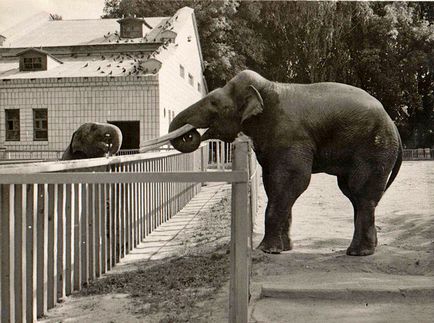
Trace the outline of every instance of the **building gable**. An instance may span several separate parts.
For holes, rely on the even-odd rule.
[[[59,64],[62,64],[62,62],[53,56],[48,53],[44,51],[33,48],[29,48],[24,50],[17,53],[16,56],[19,57],[19,71],[44,71],[51,67],[53,67]]]

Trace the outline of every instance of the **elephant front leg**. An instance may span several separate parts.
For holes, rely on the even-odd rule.
[[[263,176],[264,187],[268,198],[268,202],[265,214],[265,234],[263,239],[258,248],[267,253],[272,253],[277,254],[283,251],[292,250],[292,243],[289,234],[292,217],[292,207],[296,200],[306,189],[310,180],[310,170],[302,168],[292,170],[283,169],[270,171],[264,171]]]
[[[269,201],[266,209],[265,218],[265,234],[263,239],[258,248],[267,253],[277,254],[283,251],[292,250],[292,243],[289,237],[289,233],[291,218],[291,210],[280,210],[273,206],[273,202]]]

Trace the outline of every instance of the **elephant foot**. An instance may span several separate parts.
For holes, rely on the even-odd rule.
[[[353,246],[352,243],[348,249],[347,248],[346,254],[350,256],[366,256],[371,255],[375,253],[375,246],[372,246],[368,247],[363,245]]]
[[[352,256],[366,256],[371,255],[375,253],[375,249],[378,243],[377,234],[375,227],[376,226],[372,226],[367,232],[360,237],[354,237],[351,243],[346,252],[347,255]]]
[[[271,239],[269,238],[264,238],[260,244],[259,243],[258,249],[259,249],[266,253],[275,254],[279,254],[283,251],[293,250],[292,249],[293,246],[291,241],[287,236],[286,238],[280,237],[279,237]]]
[[[291,240],[288,236],[289,235],[285,234],[281,236],[282,243],[283,247],[283,251],[288,251],[293,249],[293,244]]]

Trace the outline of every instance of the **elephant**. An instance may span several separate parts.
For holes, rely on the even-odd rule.
[[[119,150],[122,143],[122,134],[120,129],[114,125],[106,123],[99,123],[93,122],[91,123],[84,123],[73,133],[71,141],[69,145],[63,153],[61,160],[72,160],[79,159],[103,157],[107,155],[115,155]]]
[[[225,142],[233,142],[240,132],[251,139],[256,157],[263,170],[263,182],[268,201],[265,213],[265,234],[258,248],[267,253],[279,253],[292,249],[293,245],[289,235],[292,217],[292,206],[297,199],[308,187],[312,174],[321,172],[336,176],[338,187],[351,202],[354,212],[354,230],[352,240],[346,251],[346,255],[361,256],[374,254],[377,243],[377,235],[375,223],[375,209],[382,196],[398,174],[402,160],[402,142],[396,126],[378,100],[360,88],[340,83],[326,82],[308,84],[280,83],[270,81],[253,71],[245,70],[238,73],[222,87],[214,90],[178,114],[170,124],[169,131],[173,131],[188,123],[196,128],[170,142],[174,148],[182,152],[188,152],[196,150],[202,140],[219,139]],[[197,128],[208,128],[201,136]]]

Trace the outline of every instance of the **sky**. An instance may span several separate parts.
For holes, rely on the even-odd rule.
[[[59,15],[63,17],[63,19],[95,19],[100,18],[103,13],[104,4],[104,0],[0,0],[0,33],[5,30],[26,19],[42,11]]]

